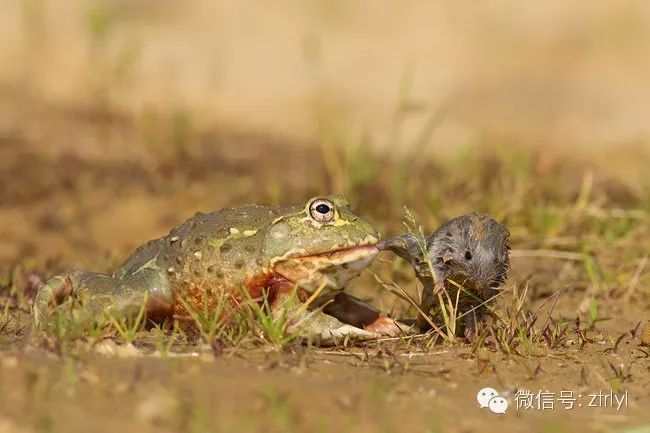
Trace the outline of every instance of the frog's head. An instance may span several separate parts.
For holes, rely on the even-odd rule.
[[[263,248],[264,256],[269,257],[273,271],[292,281],[303,288],[312,291],[323,285],[331,289],[341,288],[370,264],[378,252],[376,245],[379,239],[379,232],[375,227],[352,212],[346,199],[336,196],[311,198],[304,206],[292,207],[272,222],[265,234]]]

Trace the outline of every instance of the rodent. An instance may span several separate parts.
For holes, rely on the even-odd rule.
[[[446,289],[454,305],[459,288],[447,280],[452,280],[463,287],[458,299],[457,318],[462,315],[465,320],[459,319],[456,328],[456,333],[468,336],[475,330],[476,322],[483,320],[486,305],[495,295],[506,280],[509,269],[509,240],[510,234],[507,228],[488,215],[475,212],[452,219],[443,224],[426,239],[426,257],[421,244],[412,233],[403,234],[381,242],[377,245],[380,250],[390,250],[413,265],[417,277],[424,286],[422,297],[421,310],[432,317],[435,323],[439,324],[442,318],[439,309],[438,293]],[[428,321],[420,315],[415,324],[422,330],[430,328]],[[448,301],[447,297],[443,294],[445,305]]]

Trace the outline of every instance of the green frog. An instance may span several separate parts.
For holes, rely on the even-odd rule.
[[[376,227],[353,213],[346,199],[337,196],[313,198],[301,205],[286,207],[254,205],[225,209],[210,213],[198,213],[164,236],[142,245],[111,275],[90,272],[76,271],[51,278],[38,292],[34,306],[35,323],[41,328],[46,324],[53,305],[61,303],[67,296],[85,296],[87,307],[95,314],[108,309],[133,317],[144,309],[148,321],[161,323],[170,319],[188,319],[192,311],[214,311],[225,303],[236,306],[249,301],[264,303],[273,315],[287,307],[288,299],[298,299],[298,311],[301,316],[292,321],[301,336],[322,341],[334,341],[348,337],[364,339],[398,335],[407,330],[403,325],[387,317],[371,306],[343,292],[345,285],[369,265],[378,253],[379,232]]]

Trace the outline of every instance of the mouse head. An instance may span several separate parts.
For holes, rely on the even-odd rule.
[[[435,269],[445,277],[453,280],[469,289],[473,289],[483,294],[490,289],[498,289],[506,280],[509,267],[509,233],[506,228],[487,215],[478,213],[472,213],[449,221],[439,228],[429,239],[429,256]]]
[[[505,282],[509,268],[509,233],[506,228],[487,215],[478,212],[458,217],[444,224],[429,237],[425,245],[421,245],[413,234],[409,233],[399,235],[381,242],[377,245],[380,250],[389,250],[411,263],[415,270],[417,276],[422,282],[431,279],[431,270],[437,279],[451,279],[467,288],[482,293],[499,288]],[[428,251],[428,256],[424,256],[424,250]]]

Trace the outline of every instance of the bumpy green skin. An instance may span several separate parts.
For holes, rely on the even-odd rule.
[[[291,263],[292,258],[317,255],[352,247],[366,245],[373,247],[378,241],[379,234],[376,228],[353,213],[345,199],[336,196],[324,198],[334,204],[336,216],[331,222],[320,223],[310,216],[309,206],[312,200],[303,205],[288,207],[276,207],[257,205],[226,209],[211,213],[198,213],[163,237],[149,242],[140,247],[111,275],[77,271],[51,278],[38,293],[35,303],[35,320],[39,326],[45,322],[47,309],[58,299],[68,294],[87,295],[91,299],[90,308],[95,311],[107,308],[115,308],[123,312],[138,311],[147,293],[149,317],[164,319],[191,287],[209,287],[214,296],[246,287],[252,279],[269,273],[278,264]],[[308,279],[304,279],[298,285],[310,293],[323,284],[329,289],[340,289],[375,257],[376,251],[370,253],[351,268],[346,264],[321,262]]]

